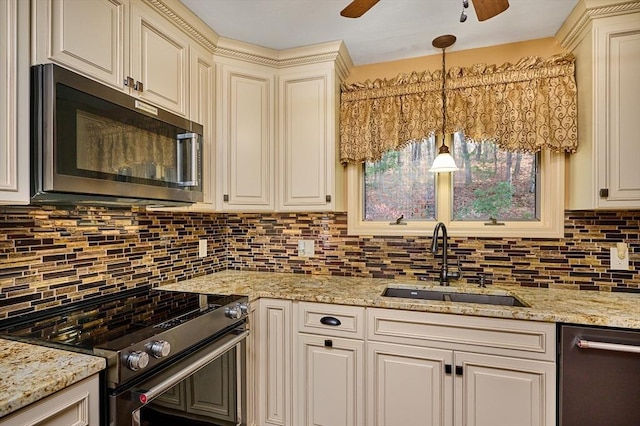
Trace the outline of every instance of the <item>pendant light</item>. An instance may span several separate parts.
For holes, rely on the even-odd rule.
[[[445,145],[446,125],[446,93],[445,89],[446,83],[445,49],[455,43],[456,39],[455,35],[443,35],[436,38],[432,41],[432,45],[437,48],[442,49],[442,90],[441,94],[442,98],[442,144],[439,149],[438,153],[429,171],[434,173],[443,172],[450,172],[458,170],[454,160],[450,153],[449,148]]]

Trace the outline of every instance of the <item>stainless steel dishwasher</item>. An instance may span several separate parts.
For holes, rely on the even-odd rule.
[[[620,426],[640,426],[640,330],[626,330],[596,327],[560,325],[559,364],[559,426],[615,425]]]

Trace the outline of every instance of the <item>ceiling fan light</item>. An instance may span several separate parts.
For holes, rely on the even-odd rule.
[[[467,20],[467,16],[464,11],[465,10],[463,10],[460,17],[460,22],[463,23]]]

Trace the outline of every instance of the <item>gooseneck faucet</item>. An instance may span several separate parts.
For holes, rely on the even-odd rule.
[[[438,237],[441,232],[442,236],[442,256],[440,273],[439,278],[439,282],[441,286],[448,286],[451,279],[460,279],[460,272],[448,272],[447,253],[448,244],[447,241],[447,233],[446,226],[442,222],[438,222],[434,230],[432,239],[431,250],[434,255],[437,254],[438,248]]]

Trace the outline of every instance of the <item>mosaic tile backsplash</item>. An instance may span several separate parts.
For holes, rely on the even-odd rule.
[[[428,250],[431,237],[356,237],[347,235],[347,219],[344,213],[211,214],[207,213],[160,213],[141,210],[88,207],[0,207],[0,318],[14,315],[137,286],[175,282],[225,269],[247,270],[436,280],[440,262]],[[640,211],[602,212],[587,211],[565,213],[565,238],[559,239],[505,238],[450,238],[450,263],[459,263],[465,277],[471,280],[481,272],[487,274],[491,281],[534,287],[559,287],[586,290],[614,291],[624,289],[640,290]],[[609,269],[609,248],[622,240],[630,246],[630,271],[613,271]],[[298,239],[314,239],[316,256],[309,258],[298,257],[297,244]],[[208,256],[198,258],[198,242],[201,238],[208,241]]]

